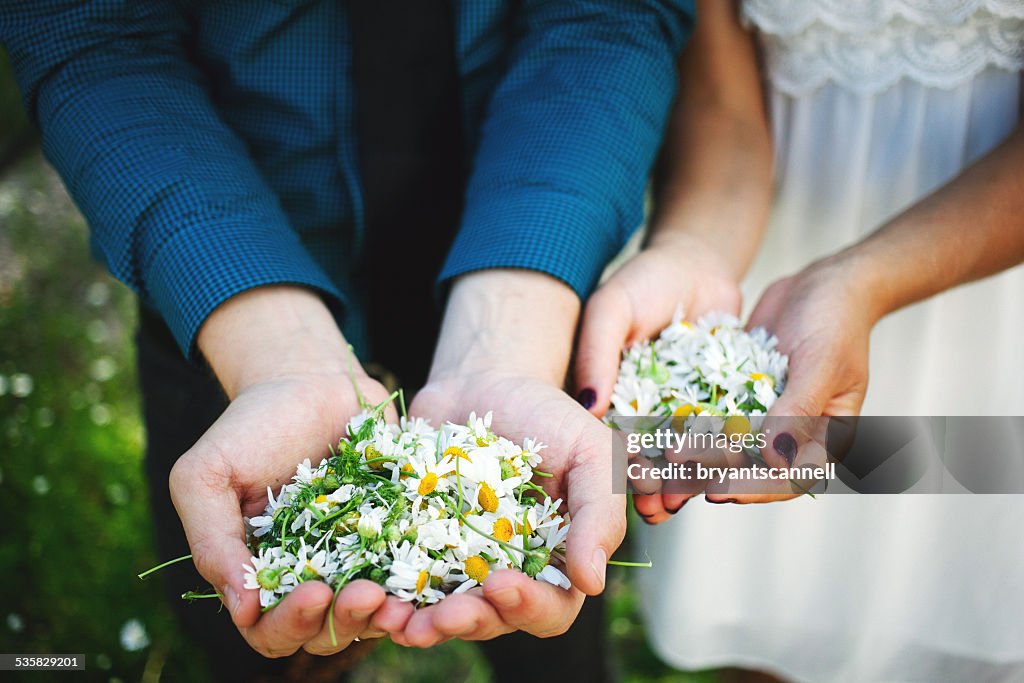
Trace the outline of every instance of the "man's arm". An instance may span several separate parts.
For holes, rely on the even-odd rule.
[[[412,610],[369,581],[352,582],[335,599],[329,586],[313,581],[299,587],[262,617],[257,593],[243,588],[242,564],[250,558],[242,517],[264,509],[267,485],[276,488],[289,479],[302,458],[317,459],[360,406],[349,373],[350,359],[346,343],[323,299],[309,288],[336,295],[332,284],[309,257],[247,153],[245,144],[221,121],[207,93],[204,77],[184,55],[185,23],[172,2],[62,2],[33,0],[6,4],[0,15],[0,37],[10,52],[31,114],[42,130],[44,147],[88,221],[110,270],[160,310],[184,352],[198,346],[232,401],[222,416],[174,466],[169,480],[171,493],[199,571],[221,595],[236,626],[251,646],[266,656],[283,656],[302,648],[317,655],[337,652],[358,636],[401,628]],[[359,389],[374,402],[382,400],[387,392],[354,367]],[[333,604],[333,633],[324,617]]]
[[[515,440],[530,435],[547,444],[544,466],[555,476],[542,482],[550,494],[564,499],[573,518],[567,541],[566,569],[574,587],[567,591],[530,579],[518,572],[494,572],[481,589],[448,598],[438,605],[416,611],[396,641],[425,648],[446,638],[486,639],[520,628],[540,637],[560,634],[573,622],[585,595],[603,591],[607,561],[622,540],[625,528],[624,497],[612,495],[612,433],[562,390],[582,297],[593,287],[606,263],[640,222],[644,190],[675,86],[674,62],[688,23],[685,13],[675,2],[527,2],[523,8],[524,34],[511,57],[510,69],[492,97],[469,187],[463,223],[441,278],[455,278],[428,384],[415,398],[412,411],[435,419],[463,420],[469,411],[493,410],[495,430]]]
[[[570,2],[529,1],[521,9],[521,37],[513,48],[507,72],[490,99],[467,191],[463,222],[441,276],[446,280],[471,271],[492,268],[524,268],[546,272],[567,284],[582,298],[596,285],[603,268],[642,220],[643,198],[649,170],[659,146],[676,85],[675,60],[689,31],[692,3],[685,0],[577,0]]]
[[[199,327],[212,310],[232,296],[257,286],[278,283],[302,284],[338,298],[335,287],[304,250],[277,201],[250,158],[245,144],[220,118],[209,97],[205,77],[185,56],[186,23],[172,1],[87,3],[50,0],[8,2],[0,14],[0,38],[10,54],[30,114],[42,132],[44,148],[87,220],[109,270],[162,313],[183,351],[191,354]]]

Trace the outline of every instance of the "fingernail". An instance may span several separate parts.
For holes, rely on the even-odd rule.
[[[600,584],[602,591],[605,585],[605,579],[607,564],[607,555],[603,548],[598,548],[594,553],[592,559],[592,568]]]
[[[720,500],[715,500],[705,497],[706,502],[714,504],[722,504],[737,503],[739,499],[735,498],[728,498]]]
[[[773,441],[773,447],[791,466],[795,459],[797,450],[797,443],[794,437],[788,433],[784,432],[777,435]]]
[[[507,609],[518,607],[521,602],[521,596],[518,588],[510,587],[491,593],[488,597],[491,601],[495,603],[500,607]]]
[[[230,613],[233,614],[237,611],[240,601],[239,597],[236,592],[230,585],[221,590],[224,597],[224,601]]]
[[[686,499],[676,507],[674,509],[670,508],[666,508],[666,511],[673,515],[679,512],[682,508],[684,506],[689,502],[689,499]]]
[[[584,408],[588,410],[593,407],[596,401],[596,393],[594,389],[590,388],[584,388],[577,394],[577,400]]]
[[[359,621],[364,620],[370,617],[374,612],[373,610],[350,610],[350,616],[352,620]]]
[[[310,607],[300,610],[300,614],[303,619],[309,620],[322,617],[325,611],[325,606],[320,606],[318,607]]]

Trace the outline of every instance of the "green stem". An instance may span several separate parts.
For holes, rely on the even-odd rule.
[[[222,594],[218,592],[205,594],[202,594],[195,591],[186,591],[181,595],[181,599],[191,601],[201,599],[223,598]]]
[[[156,566],[137,575],[140,580],[143,580],[148,575],[168,566],[184,561],[192,559],[192,555],[188,554],[165,562]]]
[[[653,562],[649,561],[645,562],[634,562],[628,561],[608,560],[606,564],[610,565],[626,567],[632,567],[649,568],[653,567]]]
[[[468,519],[462,511],[463,501],[463,488],[461,484],[461,479],[460,466],[459,462],[462,458],[456,458],[456,470],[457,484],[459,492],[459,499],[456,511],[458,517],[468,528],[482,536],[498,543],[500,547],[519,553],[524,554],[524,562],[526,556],[534,552],[523,548],[519,548],[509,543],[500,540],[492,535],[481,531],[471,524]],[[442,493],[441,496],[450,504],[453,502],[450,497]]]

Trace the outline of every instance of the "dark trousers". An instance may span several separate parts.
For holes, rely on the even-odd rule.
[[[143,309],[137,334],[138,364],[147,437],[145,465],[149,486],[158,557],[166,560],[189,553],[184,533],[171,501],[168,486],[168,475],[176,459],[193,445],[226,408],[226,399],[212,374],[184,361],[167,328],[157,316]],[[204,590],[208,587],[191,563],[180,563],[163,570],[168,596],[185,631],[206,654],[210,668],[217,681],[343,681],[347,670],[367,644],[360,644],[333,658],[316,658],[303,654],[271,661],[252,651],[237,632],[226,612],[217,612],[207,600],[188,604],[179,598],[184,590]],[[498,681],[520,681],[527,677],[532,683],[609,680],[604,641],[604,600],[590,597],[572,628],[563,636],[542,640],[518,632],[481,644]],[[530,663],[529,673],[522,670],[523,663]],[[386,357],[375,360],[387,366]]]

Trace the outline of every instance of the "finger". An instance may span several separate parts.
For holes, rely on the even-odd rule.
[[[260,617],[261,609],[257,591],[245,589],[243,566],[251,562],[252,554],[243,541],[245,534],[239,496],[232,487],[230,473],[222,470],[218,459],[203,452],[204,445],[200,442],[174,465],[170,473],[169,484],[172,501],[180,518],[198,571],[223,596],[222,600],[236,626],[240,628],[253,626]]]
[[[813,478],[815,468],[823,468],[829,457],[824,446],[816,440],[806,441],[791,469],[787,464],[787,469],[803,471],[809,476],[801,476],[793,479],[777,478],[756,479],[752,478],[729,479],[708,483],[706,500],[711,503],[765,503],[791,499],[805,495],[823,492],[827,483],[822,479]]]
[[[317,581],[308,581],[298,586],[279,603],[263,615],[255,625],[250,627],[240,627],[239,630],[247,642],[262,655],[272,658],[286,656],[295,652],[319,632],[324,622],[324,618],[333,597],[333,592],[325,583]]]
[[[604,589],[607,561],[619,546],[625,534],[625,495],[615,495],[612,491],[612,445],[609,439],[609,431],[592,418],[587,417],[594,424],[585,426],[571,457],[570,465],[565,475],[566,499],[572,520],[566,542],[567,570],[572,584],[588,595],[597,595]]]
[[[662,506],[667,514],[674,515],[680,512],[681,510],[695,495],[687,493],[663,493],[661,497],[662,499]]]
[[[574,379],[577,390],[577,400],[595,416],[602,417],[608,409],[618,373],[623,348],[630,334],[632,324],[629,301],[620,288],[606,286],[597,290],[590,298],[583,313],[574,365]]]
[[[393,595],[387,597],[383,605],[371,617],[369,628],[375,631],[391,634],[399,633],[403,631],[415,610],[411,602],[403,601]]]
[[[660,492],[661,488],[660,480],[650,475],[655,466],[651,459],[643,456],[629,457],[626,471],[627,475],[628,491],[643,495],[652,495]]]
[[[345,649],[355,638],[368,629],[371,617],[384,604],[386,595],[382,588],[374,582],[363,579],[354,581],[342,589],[335,599],[333,608],[328,613],[318,633],[303,645],[303,649],[313,655],[330,655]],[[333,628],[333,640],[331,634]]]
[[[664,520],[667,515],[662,503],[662,496],[657,494],[652,495],[633,495],[633,504],[638,516],[647,524],[651,525],[659,523]]]
[[[803,365],[794,364],[782,393],[769,411],[761,428],[767,439],[766,447],[761,449],[766,463],[776,467],[789,467],[794,462],[801,447],[810,440],[822,438],[825,420],[821,415],[831,395],[830,374],[821,367],[813,366],[807,371]]]
[[[440,602],[432,612],[431,616],[434,627],[447,638],[457,638],[465,640],[489,640],[501,635],[514,631],[515,627],[505,622],[498,610],[486,600],[481,589],[476,588],[466,593],[451,596]]]
[[[439,605],[431,605],[415,610],[409,619],[402,634],[405,646],[421,648],[431,647],[441,643],[448,637],[439,631],[433,621],[433,613]]]
[[[762,294],[752,310],[747,326],[749,330],[759,327],[764,328],[769,331],[773,331],[775,322],[788,290],[787,280],[783,279],[771,284]]]
[[[567,590],[547,583],[531,579],[520,572],[512,570],[500,570],[488,576],[483,585],[483,596],[499,613],[503,622],[515,628],[539,637],[549,637],[562,634],[570,627],[581,609],[584,597],[583,593],[573,588]]]

